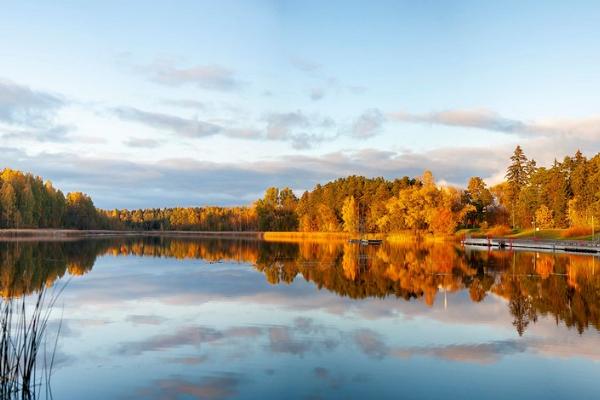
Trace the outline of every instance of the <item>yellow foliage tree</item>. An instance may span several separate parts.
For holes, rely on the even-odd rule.
[[[343,226],[345,232],[355,233],[359,231],[359,218],[356,201],[354,196],[350,196],[345,199],[341,212],[342,212]]]
[[[535,216],[536,226],[540,228],[545,229],[551,228],[554,226],[553,213],[546,205],[542,205],[535,211]]]

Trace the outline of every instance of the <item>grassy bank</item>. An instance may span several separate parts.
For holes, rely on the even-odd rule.
[[[270,241],[300,241],[304,240],[319,241],[346,240],[355,238],[374,239],[384,240],[391,243],[411,243],[416,241],[437,242],[452,241],[457,239],[452,236],[445,236],[435,235],[428,233],[409,231],[384,234],[377,234],[373,233],[360,235],[356,233],[338,232],[267,232],[263,233],[263,239]]]
[[[455,236],[461,238],[466,236],[477,237],[504,237],[518,239],[534,239],[534,238],[550,240],[593,240],[591,228],[578,228],[556,229],[542,229],[538,230],[530,229],[522,229],[508,230],[500,232],[497,229],[493,228],[491,229],[465,229],[457,231]],[[596,231],[594,237],[596,240],[600,239],[600,235],[598,231]]]

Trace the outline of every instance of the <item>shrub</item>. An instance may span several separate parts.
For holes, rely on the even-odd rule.
[[[509,227],[505,225],[496,225],[494,226],[488,230],[487,234],[490,236],[505,236],[511,233],[512,233],[512,229]]]
[[[579,226],[574,226],[566,229],[561,232],[561,237],[564,238],[568,238],[584,236],[591,235],[592,233],[592,229],[591,227]]]

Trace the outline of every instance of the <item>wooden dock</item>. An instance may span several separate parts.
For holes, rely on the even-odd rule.
[[[575,253],[600,253],[600,242],[596,241],[566,240],[528,239],[500,238],[465,238],[460,242],[466,246],[481,246],[491,248],[533,250],[551,251],[553,252],[557,251]]]
[[[350,239],[348,242],[352,244],[357,244],[365,246],[368,245],[378,245],[382,244],[382,240],[378,239]]]

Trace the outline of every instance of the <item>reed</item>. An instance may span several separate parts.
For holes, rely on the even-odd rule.
[[[31,400],[43,398],[52,399],[50,383],[55,360],[56,349],[60,328],[60,323],[53,342],[48,347],[47,334],[48,322],[60,294],[65,286],[50,295],[46,294],[48,289],[42,288],[34,296],[9,297],[0,299],[0,398],[10,400]],[[33,304],[26,304],[33,300]]]
[[[398,232],[390,233],[385,236],[385,241],[398,244],[405,243],[423,242],[424,243],[440,243],[450,241],[455,241],[456,237],[453,235],[448,235],[434,234],[429,232],[419,231],[406,231],[402,232]]]
[[[343,240],[349,239],[352,235],[350,233],[342,232],[263,232],[262,238],[266,241],[275,241],[282,242],[289,241],[291,242],[308,240],[317,242],[320,241]]]
[[[422,236],[413,232],[397,232],[395,233],[391,233],[386,236],[385,241],[392,243],[410,243],[421,240]]]

